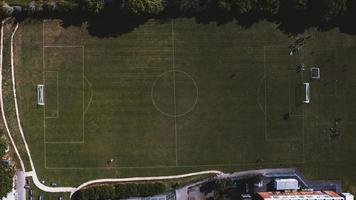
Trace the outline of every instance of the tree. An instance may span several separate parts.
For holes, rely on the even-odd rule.
[[[245,14],[256,13],[271,14],[275,14],[279,11],[280,1],[278,0],[230,0],[232,6],[237,14]]]
[[[339,16],[345,13],[347,9],[347,0],[318,0],[320,5],[321,16],[321,20],[326,22]]]
[[[225,14],[231,11],[232,7],[231,0],[216,0],[216,7],[219,12],[225,12]]]
[[[216,187],[218,191],[222,194],[226,192],[227,188],[227,182],[229,182],[225,179],[220,179],[216,180]]]
[[[163,9],[164,7],[162,1],[163,0],[122,0],[121,7],[124,11],[130,14],[137,15],[149,15],[156,14],[160,13]]]
[[[277,14],[278,10],[279,12],[280,1],[278,0],[258,0],[256,3],[258,12],[262,12],[266,14],[272,15]]]
[[[14,173],[12,169],[5,166],[1,164],[0,165],[0,199],[7,196],[8,193],[12,190],[12,186]]]
[[[0,16],[2,17],[6,17],[11,16],[14,11],[13,7],[9,6],[6,2],[2,1],[0,1]]]
[[[59,13],[64,15],[72,12],[78,8],[78,3],[65,1],[59,1],[58,3],[58,7]]]
[[[235,12],[237,12],[239,14],[246,14],[250,13],[254,10],[255,10],[256,5],[256,0],[232,0],[232,6]]]
[[[7,143],[6,145],[5,139],[4,141],[1,137],[0,139],[0,157],[2,157],[4,155],[7,148]]]
[[[103,10],[105,5],[105,0],[76,0],[76,3],[78,3],[79,7],[83,10],[89,13],[89,14],[96,15],[100,14]]]
[[[308,6],[308,4],[309,0],[289,0],[291,1],[286,0],[284,0],[288,2],[295,11],[303,11],[307,10]]]
[[[219,0],[177,0],[177,4],[179,5],[179,10],[183,13],[194,14],[201,13],[208,10],[213,6],[214,2]]]

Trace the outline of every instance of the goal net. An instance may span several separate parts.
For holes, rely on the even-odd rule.
[[[304,86],[304,90],[305,96],[303,102],[304,103],[310,103],[310,94],[309,90],[310,92],[309,83],[305,83],[303,84]]]
[[[40,85],[42,84],[38,85],[37,86],[37,104],[40,105],[44,105],[44,85]]]

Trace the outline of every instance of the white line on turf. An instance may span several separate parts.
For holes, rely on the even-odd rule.
[[[302,141],[303,143],[303,138],[290,139],[276,138],[269,138],[268,135],[268,129],[267,124],[268,120],[267,113],[268,115],[267,109],[266,108],[266,110],[265,125],[265,140],[267,141],[276,142],[280,141],[281,142],[295,142]],[[268,46],[264,46],[264,68],[266,80],[265,81],[265,99],[266,97],[265,104],[265,109],[266,107],[267,108],[267,90],[268,86],[267,87],[268,82],[267,81],[268,77],[268,73],[266,65],[266,61],[267,57],[266,56],[266,52],[267,48],[280,47],[286,47],[283,45],[270,45]],[[290,112],[290,81],[289,72],[292,70],[288,70],[288,109]],[[294,115],[292,116],[299,117],[304,117],[304,115]],[[302,127],[303,125],[303,120],[302,122]]]
[[[88,111],[92,102],[94,92],[93,91],[92,84],[88,79],[86,76],[84,76],[86,81],[88,84],[90,88],[90,97],[88,102],[84,111],[84,114]],[[83,140],[84,142],[84,139]]]
[[[175,52],[174,33],[174,19],[172,19],[171,22],[171,28],[172,46],[172,63],[173,81],[173,89],[174,107],[174,124],[175,142],[175,163],[177,167],[178,165],[178,145],[177,126],[177,113],[176,94],[176,84],[175,65]]]
[[[43,21],[42,24],[42,56],[43,78],[43,84],[45,84],[45,47],[44,49],[45,41],[45,21]],[[46,159],[46,122],[45,105],[43,108],[43,137],[44,155],[44,166],[46,169],[47,164]],[[44,93],[46,94],[45,90]]]
[[[265,71],[264,73],[261,79],[260,78],[260,83],[258,84],[257,93],[257,103],[260,109],[265,116],[266,114],[266,112],[263,107],[260,101],[260,96],[261,88],[265,80]]]
[[[82,141],[84,144],[85,134],[84,136],[85,132],[85,104],[84,106],[85,100],[84,102],[85,96],[84,86],[85,72],[85,67],[84,63],[85,57],[84,59],[85,55],[85,48],[86,47],[82,46]]]
[[[56,72],[58,76],[59,72],[55,70],[46,70],[45,59],[45,49],[48,48],[67,48],[65,47],[74,48],[81,48],[82,50],[82,139],[79,141],[72,141],[68,142],[64,141],[47,141],[46,138],[46,121],[45,119],[52,119],[57,117],[46,117],[46,110],[44,106],[44,142],[45,149],[44,153],[45,159],[45,168],[47,168],[46,157],[46,144],[63,144],[67,143],[78,144],[82,144],[84,143],[85,133],[85,113],[84,96],[85,98],[84,89],[84,85],[85,73],[84,75],[85,66],[84,62],[85,58],[85,47],[82,45],[46,45],[48,46],[43,46],[43,82],[45,85],[46,81],[46,75],[44,75],[48,72]],[[56,118],[59,118],[59,78],[57,78],[57,109],[58,117]],[[43,27],[43,34],[45,33],[44,28],[44,24]],[[43,44],[44,42],[44,35],[43,36]]]
[[[60,142],[52,141],[46,141],[46,144],[84,144],[84,141],[58,141]],[[47,166],[46,168],[48,168]]]
[[[186,168],[192,168],[213,167],[227,167],[248,166],[256,166],[256,162],[248,162],[244,163],[240,163],[220,164],[211,164],[183,165],[176,166],[174,165],[166,165],[146,166],[137,166],[117,167],[49,167],[46,169],[55,170],[104,170],[125,169],[164,169],[177,168],[181,169]],[[292,161],[294,162],[265,162],[262,164],[267,165],[280,165],[278,164],[291,165],[304,164],[303,160],[298,162]]]
[[[266,71],[266,46],[264,46],[263,49],[264,54],[263,55],[263,60],[264,72],[265,80],[264,78],[265,86],[265,109],[264,107],[265,113],[265,139],[266,141],[268,137],[267,132],[267,80],[268,76],[267,75],[268,73]]]
[[[84,46],[82,45],[45,45],[42,47],[47,48],[81,48]]]
[[[43,73],[55,73],[56,75],[56,101],[57,101],[56,104],[56,115],[54,116],[45,116],[46,119],[58,119],[59,117],[59,75],[58,71],[46,71]],[[45,82],[44,85],[47,85]],[[45,106],[48,105],[47,103]],[[46,102],[46,99],[45,100]]]

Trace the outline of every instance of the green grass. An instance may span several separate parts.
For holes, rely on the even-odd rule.
[[[83,55],[80,47],[46,47],[42,56],[42,22],[28,21],[21,24],[16,43],[18,91],[22,122],[40,178],[50,182],[54,180],[62,185],[73,186],[94,178],[162,175],[173,174],[209,169],[232,171],[263,167],[299,167],[309,178],[340,179],[354,192],[356,177],[353,171],[356,136],[351,132],[355,126],[354,83],[354,70],[355,37],[341,34],[336,29],[328,32],[307,31],[306,35],[313,35],[307,41],[301,55],[289,56],[288,46],[295,40],[280,32],[273,23],[261,22],[246,30],[232,22],[224,25],[208,24],[198,24],[190,19],[175,19],[174,23],[149,21],[131,32],[113,38],[99,38],[88,35],[85,27],[75,27],[61,28],[56,21],[46,21],[44,42],[46,46],[65,45],[76,45],[85,47]],[[37,84],[43,83],[43,69],[45,69],[46,98],[45,125],[43,107],[37,107],[34,90]],[[321,67],[321,80],[309,80],[309,71],[297,74],[296,65],[302,62],[310,67],[316,64]],[[311,81],[311,104],[303,105],[301,88],[303,81]],[[332,127],[336,118],[343,118],[339,125],[342,135],[336,139],[330,139],[326,129]],[[110,166],[105,162],[112,158],[116,160]],[[291,117],[285,121],[284,116],[289,113]]]

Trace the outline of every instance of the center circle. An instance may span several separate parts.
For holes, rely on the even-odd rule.
[[[170,70],[159,75],[152,85],[151,94],[152,102],[155,108],[161,113],[167,116],[172,117],[180,117],[187,114],[192,111],[197,103],[198,99],[198,88],[196,83],[192,76],[185,72],[180,70]]]

